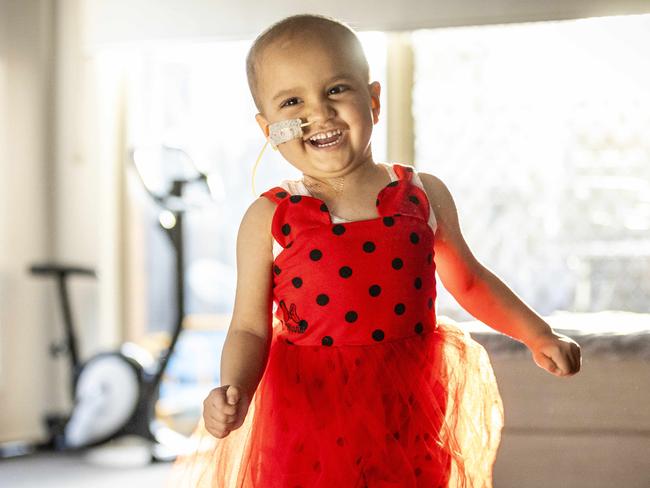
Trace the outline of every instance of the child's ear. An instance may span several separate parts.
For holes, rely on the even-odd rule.
[[[374,124],[378,124],[380,109],[380,97],[381,87],[380,82],[376,81],[369,84],[369,90],[371,98],[371,104],[373,116],[373,120]]]
[[[266,139],[269,135],[269,131],[268,128],[269,124],[267,120],[265,119],[261,113],[256,113],[255,118],[263,133]]]

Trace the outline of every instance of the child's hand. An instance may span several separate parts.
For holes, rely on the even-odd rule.
[[[241,388],[233,385],[223,385],[212,390],[203,402],[203,417],[206,429],[209,433],[218,438],[225,438],[231,431],[240,427],[244,421],[250,402],[250,398],[243,392]]]
[[[538,366],[557,376],[570,376],[576,373],[580,370],[581,362],[581,357],[580,346],[572,339],[565,335],[552,332],[538,337],[526,344],[531,351],[535,362]]]

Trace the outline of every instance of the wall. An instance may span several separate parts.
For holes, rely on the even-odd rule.
[[[54,213],[49,204],[53,199],[51,146],[52,142],[51,122],[52,104],[51,80],[52,64],[52,4],[45,0],[0,0],[0,403],[2,410],[0,417],[0,440],[38,438],[41,434],[41,414],[53,391],[50,387],[50,373],[46,350],[53,323],[49,315],[53,293],[40,281],[27,274],[28,264],[51,257]]]

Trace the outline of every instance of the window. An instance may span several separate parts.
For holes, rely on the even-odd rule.
[[[650,126],[650,15],[553,22],[415,31],[412,36],[415,60],[413,103],[416,160],[420,170],[439,176],[446,183],[456,200],[463,234],[479,260],[501,277],[521,297],[542,315],[561,310],[588,312],[607,310],[650,312],[650,138],[646,137]],[[437,311],[458,319],[472,318],[442,289]]]

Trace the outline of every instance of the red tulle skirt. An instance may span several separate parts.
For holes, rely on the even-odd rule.
[[[493,466],[500,440],[503,423],[503,406],[487,351],[451,320],[439,318],[436,331],[384,343],[332,347],[291,345],[273,336],[267,367],[252,400],[243,425],[221,440],[206,432],[202,419],[192,437],[196,449],[176,460],[168,487],[277,488],[491,487]]]

